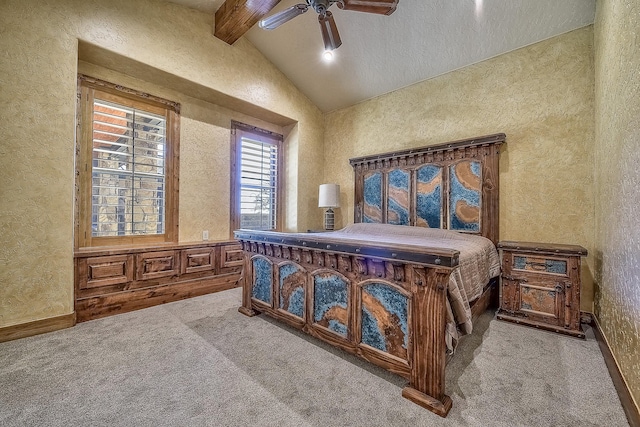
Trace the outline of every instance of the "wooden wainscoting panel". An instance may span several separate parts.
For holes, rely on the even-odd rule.
[[[170,276],[178,275],[180,271],[180,259],[178,251],[157,251],[138,254],[136,257],[136,280],[147,280]]]
[[[66,328],[74,326],[76,322],[76,314],[74,312],[69,314],[31,322],[14,325],[6,327],[0,328],[0,342],[8,341],[23,338]]]
[[[236,287],[240,279],[244,261],[240,245],[234,241],[209,241],[205,242],[183,243],[143,247],[135,247],[83,248],[75,253],[75,308],[79,322],[147,307]]]
[[[80,289],[85,289],[125,283],[133,280],[134,270],[133,255],[116,255],[114,256],[103,256],[81,259],[80,262],[85,264],[80,267],[80,272],[85,274],[79,274],[78,281]]]
[[[222,274],[236,273],[242,270],[244,263],[243,251],[241,245],[237,244],[226,245],[220,246],[219,269],[219,273]]]
[[[181,264],[181,274],[207,271],[213,271],[215,268],[215,248],[196,248],[192,249],[186,249],[182,251]]]

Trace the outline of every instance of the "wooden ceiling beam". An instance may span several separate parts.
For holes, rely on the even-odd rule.
[[[243,35],[278,4],[281,0],[227,0],[220,7],[215,14],[215,26],[214,35],[229,44],[232,44]]]

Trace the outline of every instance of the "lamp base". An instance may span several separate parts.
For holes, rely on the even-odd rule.
[[[325,212],[324,217],[324,229],[326,230],[330,230],[330,231],[334,230],[334,212],[332,208],[328,208]]]

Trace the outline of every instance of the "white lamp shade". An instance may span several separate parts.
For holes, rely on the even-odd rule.
[[[337,184],[321,184],[319,188],[319,200],[318,207],[323,208],[331,208],[340,206],[340,186]]]

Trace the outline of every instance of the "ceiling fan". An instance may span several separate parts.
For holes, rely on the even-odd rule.
[[[326,51],[331,51],[338,48],[342,43],[332,13],[328,10],[335,2],[340,9],[379,14],[390,15],[395,11],[399,0],[305,0],[307,3],[300,3],[264,19],[259,22],[259,27],[268,30],[272,30],[278,27],[296,17],[306,12],[311,8],[317,12],[325,48]]]

